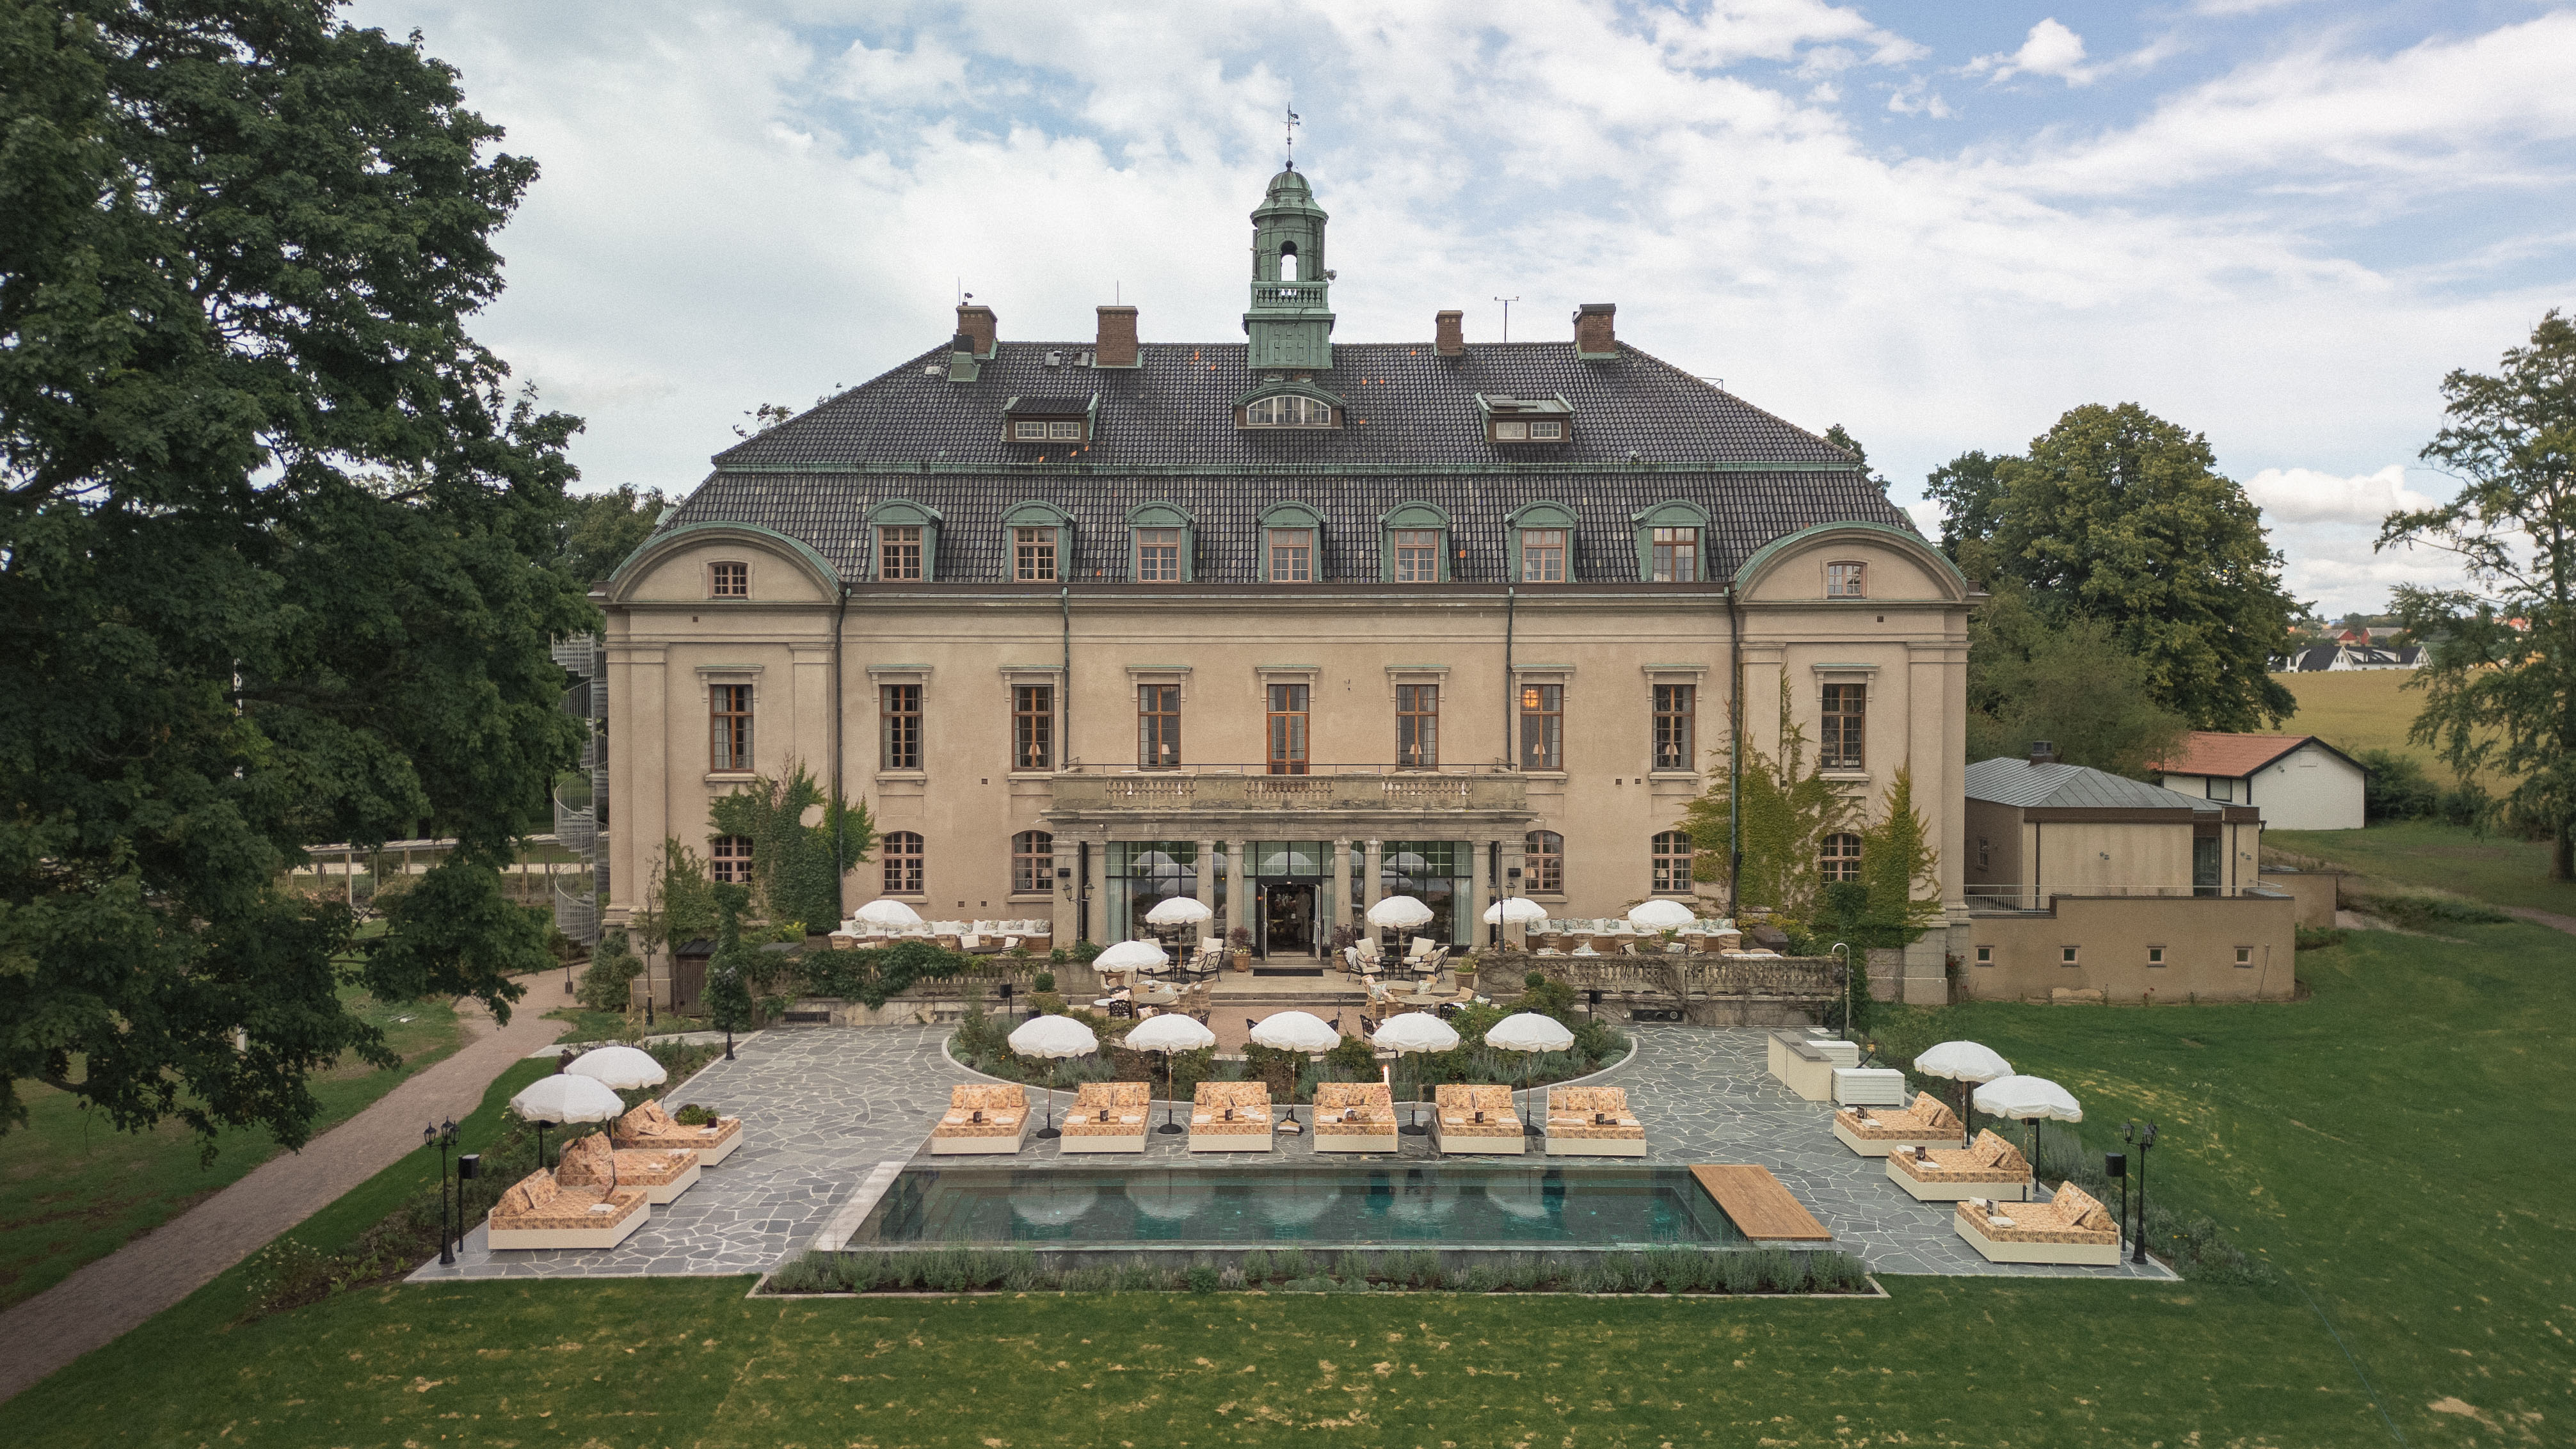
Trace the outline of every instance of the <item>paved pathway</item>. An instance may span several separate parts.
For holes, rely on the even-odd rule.
[[[2542,924],[2570,934],[2576,934],[2576,917],[2525,907],[2498,907],[2508,915]]]
[[[16,1393],[181,1300],[279,1235],[420,1147],[422,1123],[468,1114],[500,1073],[568,1028],[568,1022],[544,1020],[534,994],[498,1029],[476,1003],[461,1012],[469,1039],[459,1051],[413,1075],[356,1116],[311,1141],[303,1150],[274,1158],[178,1217],[78,1270],[51,1288],[0,1313],[0,1401]]]
[[[883,1162],[931,1166],[925,1141],[952,1084],[969,1076],[944,1059],[945,1026],[775,1029],[741,1045],[737,1061],[715,1063],[675,1095],[745,1119],[745,1143],[615,1250],[491,1250],[476,1227],[457,1266],[425,1265],[412,1279],[756,1273],[803,1249]],[[1830,1135],[1830,1106],[1801,1100],[1767,1074],[1764,1030],[1647,1026],[1631,1028],[1639,1049],[1595,1081],[1626,1087],[1649,1126],[1650,1163],[1750,1162],[1765,1165],[1854,1253],[1882,1273],[2172,1278],[2162,1266],[2087,1267],[1989,1264],[1957,1237],[1949,1205],[1918,1203],[1886,1179],[1883,1159],[1858,1157]],[[1189,1154],[1185,1136],[1151,1136],[1144,1154],[1063,1156],[1056,1142],[1029,1139],[1016,1158],[938,1158],[941,1166],[998,1166],[1042,1172],[1058,1166],[1244,1169],[1248,1162],[1235,1154]],[[1396,1157],[1330,1155],[1337,1166],[1437,1159],[1425,1138],[1406,1137]],[[1318,1165],[1309,1138],[1284,1135],[1260,1166]],[[1579,1169],[1589,1162],[1528,1157],[1518,1161]],[[1058,1092],[1053,1107],[1060,1115],[1069,1094]]]

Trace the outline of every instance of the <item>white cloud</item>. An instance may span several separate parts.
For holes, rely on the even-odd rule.
[[[2051,16],[2031,26],[2020,49],[2010,54],[1998,53],[1979,57],[1964,67],[1968,74],[1987,74],[1995,83],[2023,74],[2057,78],[2074,87],[2088,84],[2098,72],[2085,64],[2085,43],[2079,35]]]
[[[2368,475],[2342,476],[2307,468],[2265,468],[2242,485],[2270,520],[2280,523],[2336,523],[2365,525],[2373,529],[2391,512],[2423,510],[2442,501],[2407,486],[2405,465],[2392,464]]]
[[[1939,503],[1929,499],[1922,499],[1904,505],[1904,509],[1922,535],[1928,539],[1938,540],[1941,536],[1943,511]]]

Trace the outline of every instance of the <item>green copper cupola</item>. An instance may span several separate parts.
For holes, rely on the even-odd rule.
[[[1251,215],[1255,228],[1250,306],[1243,319],[1249,342],[1246,367],[1253,372],[1322,372],[1332,367],[1330,335],[1335,320],[1327,296],[1331,275],[1325,264],[1326,213],[1315,203],[1305,177],[1290,167],[1270,179],[1263,203]]]

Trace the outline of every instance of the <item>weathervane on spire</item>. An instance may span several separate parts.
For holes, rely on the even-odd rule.
[[[1286,111],[1286,148],[1287,154],[1286,169],[1294,171],[1293,152],[1294,129],[1301,124],[1300,116],[1293,110],[1293,101]]]

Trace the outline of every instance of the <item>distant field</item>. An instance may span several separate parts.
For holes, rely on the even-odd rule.
[[[2314,734],[2348,753],[2384,748],[2417,758],[2436,782],[2447,788],[2457,782],[2453,771],[2438,761],[2430,747],[2408,743],[2407,732],[2424,699],[2422,691],[2402,689],[2416,675],[2410,670],[2286,673],[2272,675],[2295,695],[2300,703],[2295,715],[2277,728],[2281,733]]]

